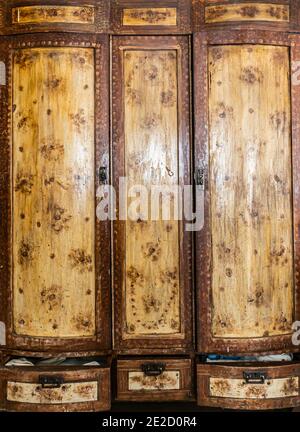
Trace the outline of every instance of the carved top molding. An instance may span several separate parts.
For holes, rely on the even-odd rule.
[[[156,35],[163,34],[188,34],[212,28],[228,29],[229,28],[236,29],[240,27],[277,30],[294,32],[300,30],[300,0],[159,0],[93,0],[9,0],[0,2],[0,34],[16,34],[55,31],[56,32],[91,33]]]

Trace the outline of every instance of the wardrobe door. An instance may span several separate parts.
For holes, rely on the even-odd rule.
[[[290,42],[280,35],[273,35],[271,43],[264,34],[258,35],[248,32],[243,38],[233,32],[213,36],[209,35],[206,41],[198,35],[195,46],[196,98],[196,166],[204,166],[206,178],[205,197],[205,227],[197,235],[197,272],[199,341],[198,350],[205,352],[239,353],[272,352],[297,349],[292,342],[293,324],[297,317],[297,291],[300,283],[295,279],[295,263],[299,258],[299,252],[297,248],[298,224],[294,233],[293,228],[299,217],[298,186],[293,181],[299,151],[296,145],[298,138],[292,135],[292,123],[297,121],[294,111],[298,102],[291,94],[292,79],[291,70],[291,58],[296,50],[290,48]],[[206,135],[205,124],[209,126]]]
[[[126,177],[127,191],[132,194],[134,185],[143,185],[150,191],[152,186],[176,187],[190,184],[189,87],[189,37],[115,37],[113,43],[112,120],[113,130],[113,171],[114,187],[118,190],[120,177]],[[114,345],[116,349],[132,352],[173,352],[186,350],[192,346],[191,273],[191,236],[181,221],[165,218],[161,215],[155,220],[151,220],[150,196],[141,196],[142,205],[138,208],[136,214],[124,221],[124,206],[119,194],[117,220],[114,225]],[[134,199],[128,197],[128,208],[132,209]],[[171,206],[176,207],[172,195]]]
[[[107,84],[103,77],[108,74],[108,52],[106,38],[91,42],[86,38],[74,46],[72,38],[52,35],[47,39],[47,46],[36,37],[27,37],[27,42],[16,37],[11,39],[8,86],[9,92],[9,112],[8,131],[10,138],[9,154],[1,149],[7,167],[11,164],[11,189],[7,198],[11,236],[6,246],[10,252],[11,290],[8,285],[8,347],[29,350],[61,349],[65,350],[100,350],[109,346],[109,232],[106,224],[101,225],[96,219],[96,192],[98,167],[108,162],[107,115]],[[107,247],[99,253],[103,241]]]

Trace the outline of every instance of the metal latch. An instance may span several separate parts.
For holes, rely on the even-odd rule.
[[[197,168],[194,176],[195,182],[197,186],[199,186],[204,189],[205,185],[205,171],[203,167],[199,168]]]
[[[259,372],[255,371],[257,372],[243,372],[243,376],[247,384],[264,384],[267,378],[267,373],[263,372]]]
[[[99,184],[106,184],[107,180],[107,167],[102,166],[102,167],[99,168]]]
[[[166,365],[162,363],[145,363],[147,364],[142,364],[141,367],[142,370],[146,376],[158,376],[162,374],[165,371]]]
[[[60,376],[39,376],[39,384],[41,384],[42,388],[60,388],[61,386],[64,382],[64,378]]]

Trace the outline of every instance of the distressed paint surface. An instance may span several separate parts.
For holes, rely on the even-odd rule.
[[[292,238],[291,157],[289,75],[289,53],[286,47],[245,45],[241,46],[221,46],[210,48],[209,59],[210,88],[209,93],[210,138],[210,155],[212,248],[213,337],[257,338],[291,333],[293,318],[293,265]]]
[[[169,390],[180,390],[180,371],[171,371],[167,372],[163,372],[160,376],[148,376],[141,372],[128,372],[128,385],[130,391],[154,391],[160,390],[164,391]]]
[[[299,377],[292,377],[288,378],[269,379],[263,384],[246,384],[243,379],[210,378],[210,396],[215,397],[241,399],[269,399],[299,396]]]
[[[176,26],[177,22],[177,8],[136,8],[134,9],[124,9],[123,14],[123,25],[128,26],[144,26],[148,25],[155,26],[162,26],[160,25],[169,26]]]
[[[177,185],[179,179],[177,103],[177,55],[175,50],[129,50],[124,52],[125,112],[125,172],[128,179],[128,187],[141,184],[146,186],[157,185]],[[136,221],[126,221],[126,284],[125,288],[126,306],[126,326],[124,337],[137,337],[141,335],[162,334],[177,334],[181,332],[180,317],[179,262],[179,225],[177,221],[146,221],[147,216],[141,211]]]
[[[238,21],[258,21],[281,22],[289,22],[289,5],[282,5],[266,3],[240,3],[236,4],[231,4],[219,6],[207,6],[205,9],[205,23],[214,23]]]
[[[94,227],[95,223],[94,184],[94,124],[94,54],[92,49],[74,48],[38,48],[15,51],[13,63],[13,194],[13,313],[14,329],[17,334],[41,337],[77,337],[95,335],[95,310]]]
[[[54,404],[77,403],[89,402],[98,400],[98,381],[93,382],[67,383],[58,388],[52,389],[42,388],[39,384],[15,382],[7,382],[7,400],[13,402],[36,404]]]
[[[45,6],[26,6],[14,8],[12,10],[12,20],[13,24],[24,24],[55,23],[65,23],[90,24],[94,23],[94,7],[90,6],[85,6],[81,7],[77,6]]]

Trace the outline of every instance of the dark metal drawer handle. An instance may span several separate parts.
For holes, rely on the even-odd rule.
[[[197,168],[195,172],[194,177],[196,185],[197,186],[202,187],[200,188],[204,190],[205,186],[205,169],[203,168]]]
[[[162,374],[165,371],[166,365],[162,363],[147,363],[140,366],[145,375],[148,376],[158,376]]]
[[[40,376],[39,379],[39,383],[42,387],[43,388],[60,388],[61,386],[64,382],[64,378],[60,376]]]
[[[264,372],[244,372],[243,375],[244,378],[246,383],[249,384],[264,384],[267,379],[267,374]]]

